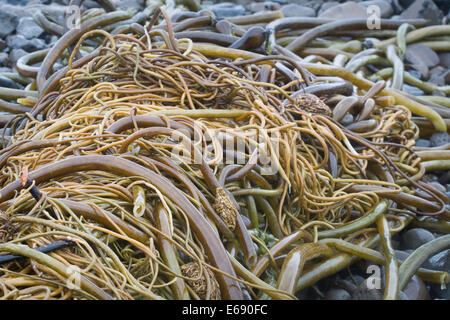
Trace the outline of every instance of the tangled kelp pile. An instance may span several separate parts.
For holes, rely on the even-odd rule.
[[[282,18],[278,12],[216,21],[208,12],[180,14],[170,20],[164,9],[157,9],[144,26],[136,23],[124,12],[114,12],[91,16],[78,29],[68,30],[51,50],[23,57],[17,65],[22,76],[37,78],[28,88],[35,91],[8,93],[22,104],[5,103],[9,110],[26,114],[11,118],[5,126],[15,134],[4,141],[0,156],[1,250],[12,254],[1,256],[0,291],[5,299],[294,299],[297,292],[363,258],[386,266],[385,299],[395,299],[414,273],[427,281],[447,284],[448,273],[419,268],[426,257],[449,246],[449,234],[423,246],[401,263],[396,259],[390,238],[413,222],[445,234],[449,233],[447,195],[422,181],[425,171],[448,168],[447,151],[428,150],[417,152],[412,148],[423,129],[447,130],[441,109],[396,91],[404,73],[390,39],[355,55],[346,63],[346,54],[336,55],[334,66],[326,58],[331,51],[305,48],[308,43],[340,26],[359,26],[363,21],[337,22]],[[379,62],[393,61],[394,69],[382,71],[385,80],[392,73],[394,78],[389,88],[378,71],[376,84],[361,77],[361,67]],[[398,38],[399,44],[422,39],[413,32],[401,26]],[[382,21],[383,27],[395,29],[406,21]],[[52,67],[59,58],[68,65],[51,75]],[[356,121],[344,126],[340,121],[349,113]],[[303,34],[291,43],[280,36],[291,37],[293,32]],[[112,28],[110,24],[129,18],[127,22]],[[379,53],[387,43],[387,59]],[[39,67],[29,66],[38,59],[44,60]],[[84,44],[99,43],[94,51]],[[419,28],[424,21],[408,21]],[[303,60],[293,52],[309,56]],[[412,112],[425,118],[413,119]]]

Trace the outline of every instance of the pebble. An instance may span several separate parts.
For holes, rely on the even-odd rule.
[[[2,50],[7,49],[7,45],[5,40],[1,39],[0,40],[0,51],[4,51]]]
[[[393,7],[392,7],[391,3],[383,0],[374,0],[370,1],[363,1],[358,4],[366,8],[366,13],[369,6],[377,6],[380,10],[380,14],[381,18],[389,18],[393,15],[394,11]]]
[[[0,66],[5,67],[3,66],[7,66],[9,57],[8,53],[2,52],[0,52]]]
[[[17,16],[13,15],[8,12],[3,10],[4,9],[0,9],[0,38],[4,38],[13,32],[16,28],[19,22]]]
[[[450,135],[446,132],[435,132],[430,138],[431,147],[436,147],[444,145],[450,143]]]
[[[17,34],[22,35],[26,38],[31,39],[39,37],[44,31],[41,27],[34,22],[33,18],[27,17],[23,17],[25,18],[21,18],[17,27]]]
[[[414,228],[409,230],[403,234],[401,244],[402,242],[402,248],[404,249],[408,249],[412,250],[416,249],[422,245],[426,243],[427,243],[435,238],[432,233],[425,229],[419,228]]]
[[[139,11],[143,9],[144,5],[144,0],[122,0],[118,3],[117,8],[122,10],[126,10],[131,8],[137,11]]]
[[[367,18],[367,13],[366,8],[352,1],[334,6],[326,10],[319,14],[319,18],[341,19],[362,18]]]
[[[0,87],[4,87],[16,89],[20,89],[21,87],[12,80],[8,78],[1,75],[0,76]]]
[[[351,300],[352,297],[351,296],[346,290],[337,288],[333,288],[329,290],[328,290],[326,294],[325,295],[325,299],[328,300]]]
[[[405,59],[412,64],[425,64],[429,69],[439,64],[439,57],[436,52],[431,49],[427,46],[422,44],[414,44],[406,46]]]
[[[446,288],[444,289],[442,289],[440,284],[432,283],[430,286],[430,290],[433,297],[433,298],[438,299],[446,300],[450,300],[450,285],[447,284]]]
[[[323,3],[318,12],[319,18],[322,13],[331,8],[340,4],[339,2],[333,1],[329,1],[324,3]]]
[[[354,119],[353,115],[349,113],[347,113],[342,119],[340,122],[343,126],[346,126],[352,123],[353,123],[353,119]]]
[[[446,170],[448,171],[446,172],[440,177],[439,178],[438,180],[440,184],[446,185],[450,183],[450,170]]]
[[[41,39],[38,38],[30,39],[25,38],[23,35],[14,35],[7,38],[7,42],[8,46],[12,49],[22,49],[26,51],[30,52],[42,49],[46,47],[45,41]]]
[[[210,7],[210,10],[213,11],[216,16],[217,19],[222,19],[222,18],[238,16],[243,15],[246,13],[244,6],[235,4],[230,2],[222,2],[224,3],[215,4]]]
[[[406,296],[407,296],[409,300],[429,300],[431,299],[427,289],[424,282],[418,276],[414,275],[413,275],[411,279],[402,291],[403,291]]]
[[[409,94],[416,96],[420,96],[426,94],[422,90],[414,86],[409,85],[407,84],[403,84],[402,91],[403,91]]]
[[[429,147],[431,146],[431,142],[429,140],[425,139],[418,139],[415,144],[416,147]]]
[[[316,13],[314,9],[308,7],[295,4],[289,4],[282,7],[281,10],[283,13],[285,17],[315,17]]]
[[[404,11],[401,13],[400,18],[403,19],[412,19],[423,18],[428,20],[427,25],[436,25],[441,23],[443,16],[443,14],[432,0],[416,0]]]
[[[27,54],[29,53],[22,49],[14,49],[10,52],[8,60],[8,64],[10,67],[14,67],[18,59]]]
[[[441,66],[437,66],[430,70],[430,75],[428,81],[429,82],[435,84],[439,86],[445,86],[448,82],[449,84],[450,76],[450,71],[448,68],[444,68]],[[441,92],[444,97],[446,95],[445,94]]]
[[[448,272],[450,272],[450,249],[448,249],[440,252],[429,258],[423,265],[424,268]]]
[[[282,7],[281,6],[279,3],[270,1],[266,1],[264,2],[253,2],[248,6],[249,10],[253,12],[253,13],[265,11],[271,11],[278,10]]]
[[[449,69],[450,67],[450,52],[443,52],[439,54],[440,65],[445,68]]]

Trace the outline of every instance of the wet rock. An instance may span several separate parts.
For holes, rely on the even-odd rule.
[[[427,25],[435,25],[440,24],[443,17],[443,14],[432,0],[417,0],[409,6],[400,16],[400,18],[405,19],[412,19],[423,18],[429,21],[428,22]]]
[[[416,142],[415,146],[418,147],[430,147],[431,143],[429,140],[425,139],[418,139]]]
[[[367,9],[369,6],[377,6],[380,10],[380,14],[381,18],[389,18],[393,15],[394,11],[394,10],[390,2],[385,1],[381,0],[373,0],[371,1],[365,1],[358,3],[362,6]]]
[[[0,66],[5,67],[3,66],[7,66],[9,57],[8,53],[2,52],[0,54]]]
[[[431,70],[430,71],[430,75],[428,81],[429,82],[435,84],[439,86],[445,86],[448,82],[449,84],[450,76],[450,71],[448,68],[444,68],[440,66],[437,66]],[[444,96],[446,94],[442,93],[443,97]]]
[[[381,300],[382,298],[382,294],[381,290],[373,289],[368,289],[364,282],[360,287],[358,291],[353,294],[352,299],[355,300]]]
[[[432,283],[430,286],[431,295],[436,299],[449,300],[450,300],[450,285],[447,285],[445,289],[443,287],[442,289],[440,284]]]
[[[346,290],[337,288],[333,288],[333,289],[327,291],[327,292],[325,295],[325,299],[328,300],[351,300],[351,296]]]
[[[430,300],[430,296],[424,282],[418,277],[414,274],[413,276],[403,290],[404,294],[408,297],[409,300]]]
[[[401,290],[398,294],[398,300],[409,300],[408,296],[402,291]]]
[[[32,39],[27,39],[22,35],[12,35],[14,36],[9,36],[7,39],[7,43],[10,48],[15,49],[22,49],[26,51],[30,52],[42,49],[46,47],[45,41],[41,39],[36,38]]]
[[[409,230],[403,234],[401,242],[402,244],[402,248],[405,249],[409,249],[413,250],[416,249],[422,245],[434,239],[434,237],[432,233],[425,229],[419,228],[415,228]]]
[[[442,251],[435,255],[429,258],[423,265],[424,268],[448,272],[450,272],[450,249],[449,249]]]
[[[435,132],[430,138],[431,146],[434,147],[445,145],[445,144],[450,143],[450,135],[446,132]]]
[[[349,113],[347,113],[340,122],[343,126],[346,126],[352,123],[353,123],[353,119],[354,119],[353,115]]]
[[[440,184],[446,185],[450,183],[450,170],[449,170],[441,176],[438,180]]]
[[[320,6],[320,7],[318,11],[318,15],[320,16],[320,14],[331,8],[340,4],[339,2],[335,1],[328,1],[324,3]]]
[[[9,66],[14,67],[18,59],[27,54],[29,53],[22,49],[14,49],[12,50],[11,51],[9,55],[8,62],[8,64]]]
[[[367,14],[366,9],[362,6],[352,1],[337,5],[327,9],[318,15],[320,18],[341,19],[362,18],[366,18]]]
[[[209,10],[213,11],[217,18],[218,19],[220,19],[228,17],[232,17],[236,16],[243,15],[246,13],[244,6],[235,4],[230,2],[225,2],[217,4],[211,6]]]
[[[424,91],[423,91],[418,88],[407,84],[403,84],[402,88],[402,92],[403,91],[409,94],[416,96],[420,96],[425,94]]]
[[[12,80],[6,77],[0,75],[0,87],[4,87],[16,89],[20,89],[21,87]]]
[[[316,13],[314,9],[308,7],[295,4],[290,4],[283,6],[281,10],[283,13],[285,17],[315,17]]]
[[[14,15],[9,13],[10,12],[5,11],[0,8],[0,37],[3,38],[7,36],[13,32],[17,26],[19,22],[18,18]]]
[[[137,11],[139,11],[143,9],[145,1],[143,0],[120,0],[117,6],[118,9],[126,10],[131,8]]]
[[[444,52],[437,55],[439,56],[440,64],[441,66],[446,68],[449,69],[450,67],[450,52]]]
[[[17,27],[17,34],[22,35],[27,39],[31,39],[39,37],[44,31],[43,29],[34,22],[33,18],[27,17],[23,17],[25,18],[21,18]]]
[[[0,51],[2,51],[7,48],[7,45],[5,40],[1,39],[0,40]]]
[[[439,64],[439,57],[435,51],[431,50],[428,46],[421,44],[413,44],[407,46],[405,54],[406,61],[412,64],[422,63],[426,65],[427,67],[431,68]]]
[[[249,10],[253,12],[253,13],[265,11],[271,11],[278,10],[282,7],[281,6],[279,3],[270,1],[266,1],[264,2],[253,2],[248,6]]]

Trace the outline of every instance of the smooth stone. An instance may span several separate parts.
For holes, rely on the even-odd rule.
[[[213,11],[217,18],[218,19],[243,15],[246,13],[244,6],[235,4],[230,2],[225,2],[217,4],[211,6],[209,10]]]
[[[15,67],[16,62],[23,56],[28,54],[29,53],[22,49],[12,49],[9,55],[8,64],[11,67]]]
[[[431,49],[427,46],[422,44],[411,44],[406,47],[405,59],[412,64],[417,64],[424,63],[429,69],[439,64],[439,57],[436,52]]]
[[[418,139],[415,144],[416,147],[430,147],[431,143],[429,140],[425,139]]]
[[[0,55],[0,66],[7,66],[9,58],[9,54],[4,52],[1,52]]]
[[[278,10],[282,7],[281,6],[279,3],[270,1],[266,1],[264,2],[253,2],[248,6],[249,10],[253,12],[253,13],[267,11],[271,11]]]
[[[431,146],[434,147],[445,145],[445,144],[450,143],[450,135],[446,132],[435,132],[430,138]]]
[[[7,11],[4,11],[1,7],[0,9],[0,37],[3,38],[14,32],[19,22],[18,17],[12,14]]]
[[[445,68],[449,69],[450,67],[450,52],[443,52],[438,54],[440,62],[440,65]]]
[[[398,296],[398,300],[409,300],[408,296],[402,291],[399,291]]]
[[[12,80],[8,78],[1,75],[0,76],[0,87],[4,87],[16,89],[20,89],[21,87],[16,83]]]
[[[441,176],[438,180],[440,184],[446,185],[450,183],[450,170],[449,170]]]
[[[440,252],[429,258],[423,265],[424,268],[448,272],[450,272],[450,249],[448,249]]]
[[[414,275],[413,275],[411,279],[402,291],[403,291],[410,301],[411,300],[429,300],[431,299],[427,289],[424,282],[418,276]]]
[[[425,94],[424,91],[423,91],[418,88],[407,84],[403,84],[402,91],[403,91],[409,94],[416,96],[420,96]]]
[[[28,39],[32,39],[40,36],[44,31],[40,26],[35,23],[33,18],[27,17],[23,17],[25,18],[21,18],[17,27],[17,34],[23,35],[24,37]]]
[[[327,10],[331,8],[339,5],[340,3],[336,1],[326,1],[328,2],[324,2],[320,7],[318,11],[318,16],[320,17],[321,14]]]
[[[125,10],[132,9],[139,11],[143,10],[144,6],[144,0],[122,0],[118,2],[117,9]]]
[[[430,286],[431,295],[432,295],[434,299],[450,300],[450,285],[447,284],[447,285],[445,289],[441,288],[441,286],[440,284],[432,283]]]
[[[7,45],[5,40],[1,39],[0,40],[0,51],[2,51],[7,48]]]
[[[439,86],[445,86],[448,82],[449,84],[450,76],[450,70],[446,68],[444,68],[440,66],[437,66],[431,70],[430,71],[430,75],[428,81],[429,82],[435,84]],[[445,96],[445,93],[441,92],[442,96]]]
[[[422,18],[428,20],[427,25],[434,25],[441,24],[442,18],[443,18],[443,14],[432,0],[416,0],[404,11],[401,13],[400,17],[403,19],[413,19]]]
[[[445,187],[441,184],[438,182],[430,182],[429,185],[433,187],[439,191],[443,193],[445,193],[447,191]]]
[[[367,18],[367,9],[355,2],[351,1],[345,3],[334,6],[326,10],[319,14],[319,18],[342,19],[363,18]]]
[[[416,249],[422,245],[431,241],[435,238],[432,233],[425,229],[419,228],[414,228],[409,230],[402,235],[402,239],[401,241],[403,250],[404,249],[414,250]]]
[[[315,17],[316,13],[314,9],[308,7],[295,4],[289,4],[282,7],[281,10],[283,13],[285,17]]]
[[[427,77],[428,73],[428,68],[425,66],[424,65],[420,66],[421,67],[423,66],[424,67],[421,71],[420,69],[422,68],[416,68],[418,66],[414,65],[410,67],[415,68],[415,69],[412,69],[408,70],[408,73],[412,76],[418,79],[422,79]]]
[[[343,126],[346,126],[352,123],[353,123],[353,119],[354,119],[353,115],[349,113],[347,113],[342,119],[340,122]]]
[[[325,300],[351,300],[351,296],[346,290],[337,288],[333,288],[333,289],[328,290],[325,295]]]
[[[12,35],[14,36],[9,36],[7,39],[8,46],[13,49],[22,49],[26,51],[31,52],[42,49],[46,47],[46,44],[44,40],[37,38],[31,39],[27,39],[22,35]]]
[[[380,10],[380,14],[381,18],[389,18],[394,14],[394,10],[390,2],[385,1],[381,0],[373,0],[371,1],[365,1],[359,2],[359,6],[360,5],[367,9],[370,6],[377,6]]]

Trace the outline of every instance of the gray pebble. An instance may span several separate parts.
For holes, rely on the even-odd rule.
[[[424,95],[424,91],[423,91],[416,87],[408,85],[409,84],[403,84],[402,91],[403,91],[409,94],[416,96]]]
[[[449,272],[450,272],[450,249],[449,249],[442,251],[431,257],[423,264],[424,269],[425,268],[442,271]]]
[[[416,142],[415,146],[418,147],[430,147],[431,143],[429,140],[425,139],[418,139]]]
[[[4,87],[16,89],[20,89],[21,87],[12,80],[8,78],[1,75],[0,76],[0,87]]]
[[[296,4],[291,3],[293,4],[284,5],[281,9],[285,17],[315,17],[316,13],[314,9]]]
[[[337,288],[333,288],[333,289],[327,291],[325,295],[325,299],[328,300],[351,300],[351,296],[346,290]]]
[[[244,15],[246,12],[245,8],[241,5],[239,5],[229,2],[224,2],[222,3],[216,4],[211,6],[209,10],[213,11],[217,18],[217,19],[221,19],[223,18]]]
[[[418,276],[414,275],[413,275],[411,279],[408,283],[403,290],[403,291],[410,301],[411,300],[430,300],[430,296],[424,282]]]
[[[19,22],[17,16],[14,15],[6,11],[2,10],[0,10],[0,37],[3,38],[7,36],[13,32],[17,26]]]
[[[402,248],[405,249],[414,250],[421,246],[422,245],[431,241],[435,238],[434,237],[432,233],[425,229],[419,228],[409,229],[406,233],[403,234],[402,239]]]
[[[17,27],[17,34],[22,35],[26,38],[31,39],[39,37],[44,31],[40,26],[35,23],[33,18],[27,17],[23,17],[25,18],[21,18]]]
[[[13,49],[22,49],[26,51],[31,52],[42,49],[46,47],[45,41],[41,39],[36,38],[32,39],[27,39],[22,35],[12,35],[14,36],[9,36],[7,39],[8,46]]]
[[[9,58],[9,55],[7,53],[3,52],[1,52],[0,55],[0,66],[5,67],[3,66],[7,66]]]
[[[29,53],[22,49],[14,49],[10,51],[8,62],[9,66],[14,67],[17,61],[23,56]]]
[[[444,145],[448,143],[450,143],[450,135],[446,132],[435,132],[430,138],[430,142],[432,147],[435,147]]]
[[[353,123],[353,115],[349,113],[347,113],[340,122],[343,126],[346,126],[352,123]]]

